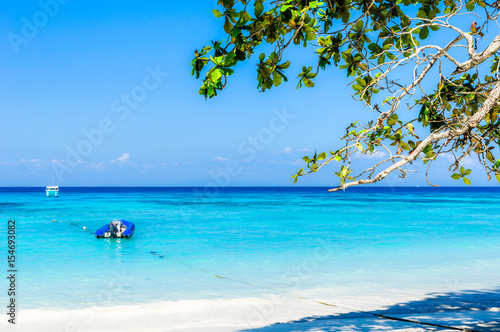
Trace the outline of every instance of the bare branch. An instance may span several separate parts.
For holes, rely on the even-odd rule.
[[[496,104],[497,100],[500,96],[500,84],[497,84],[490,92],[487,98],[477,113],[468,118],[460,129],[452,129],[442,132],[437,131],[432,133],[425,139],[422,142],[410,155],[377,174],[373,179],[362,179],[340,185],[336,188],[328,190],[331,192],[342,190],[355,185],[374,183],[383,179],[395,170],[400,168],[410,162],[414,161],[422,152],[425,147],[434,142],[441,141],[439,140],[458,137],[466,133],[477,126],[480,122]]]
[[[499,33],[485,50],[481,52],[476,54],[476,53],[472,54],[470,59],[458,65],[456,69],[450,75],[454,75],[465,72],[475,67],[483,62],[492,56],[500,47],[500,35]]]

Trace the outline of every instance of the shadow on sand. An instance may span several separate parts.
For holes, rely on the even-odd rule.
[[[466,291],[458,293],[437,293],[429,294],[429,297],[423,300],[398,304],[370,313],[401,318],[410,319],[430,323],[485,332],[500,331],[500,289],[482,292],[474,291]],[[453,330],[379,318],[369,314],[359,313],[346,313],[336,315],[307,317],[296,321],[276,324],[260,328],[241,330],[247,332],[327,332],[341,332],[353,331],[357,332],[380,331],[455,331]]]

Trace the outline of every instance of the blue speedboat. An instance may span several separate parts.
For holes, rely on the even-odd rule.
[[[123,220],[115,220],[110,223],[105,225],[96,231],[95,234],[97,238],[130,238],[133,234],[135,230],[135,225],[129,221]]]

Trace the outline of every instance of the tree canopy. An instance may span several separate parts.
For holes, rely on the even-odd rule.
[[[489,180],[493,174],[500,183],[500,161],[494,154],[498,151],[500,132],[500,91],[499,68],[500,29],[497,21],[500,11],[500,0],[491,3],[481,0],[328,0],[322,1],[300,0],[220,0],[213,14],[220,19],[227,37],[222,40],[211,41],[209,45],[195,51],[195,57],[192,61],[193,75],[204,80],[199,93],[206,98],[215,97],[227,85],[239,62],[248,61],[262,43],[271,45],[273,51],[257,55],[257,88],[263,91],[277,87],[288,80],[290,63],[286,53],[294,44],[311,48],[317,57],[315,64],[303,64],[302,71],[292,74],[298,77],[298,88],[315,86],[315,78],[330,67],[336,67],[348,77],[353,97],[375,112],[373,120],[363,124],[353,121],[342,138],[343,143],[329,151],[303,157],[305,166],[292,176],[295,182],[299,177],[318,171],[324,166],[335,161],[341,163],[336,174],[339,178],[339,185],[331,191],[341,190],[354,185],[373,183],[381,180],[394,171],[405,177],[411,164],[418,158],[428,165],[427,172],[438,156],[444,154],[452,156],[450,168],[452,178],[470,184],[468,176],[472,172],[460,164],[469,155],[477,156]],[[358,174],[353,174],[353,155],[359,153],[371,154],[378,149],[386,151],[386,158]]]

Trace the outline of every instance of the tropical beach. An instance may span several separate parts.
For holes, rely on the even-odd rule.
[[[235,0],[178,2],[125,0],[93,1],[43,0],[5,3],[1,9],[0,48],[0,246],[4,252],[0,282],[1,332],[61,332],[164,331],[237,332],[500,331],[500,158],[500,48],[500,2],[421,0],[395,1]]]
[[[500,238],[499,216],[494,207],[500,194],[497,188],[476,188],[472,192],[462,188],[367,188],[333,196],[325,192],[325,188],[286,188],[226,188],[206,196],[196,196],[190,188],[66,188],[64,200],[40,199],[40,188],[16,189],[3,188],[1,193],[4,218],[17,220],[22,273],[19,279],[19,331],[81,330],[86,331],[160,331],[173,330],[252,331],[369,330],[375,326],[388,330],[420,331],[434,329],[413,323],[392,321],[368,315],[374,313],[438,324],[473,327],[481,331],[495,331],[500,308],[497,277],[500,266],[496,251]],[[97,229],[108,213],[120,215],[135,221],[140,230],[130,239],[97,239],[82,227]],[[483,209],[496,211],[487,216],[478,212]],[[386,205],[394,206],[392,215],[387,214]],[[463,205],[458,212],[453,207],[458,201]],[[359,201],[369,203],[345,208]],[[413,218],[399,218],[411,211]],[[480,208],[476,204],[476,197],[482,197]]]

